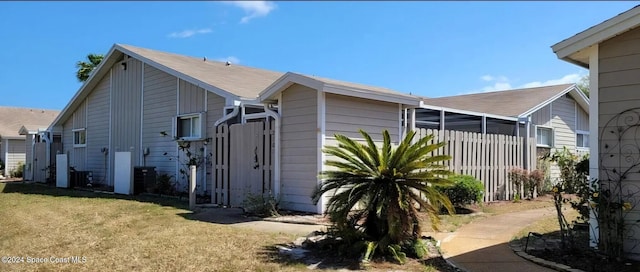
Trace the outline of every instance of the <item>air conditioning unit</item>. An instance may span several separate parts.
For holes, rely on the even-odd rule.
[[[156,175],[155,167],[149,167],[136,166],[134,169],[134,174],[133,195],[137,195],[146,191],[146,187],[147,188],[155,183]]]

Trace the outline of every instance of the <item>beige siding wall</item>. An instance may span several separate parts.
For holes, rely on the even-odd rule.
[[[398,104],[333,94],[327,93],[325,98],[326,104],[326,128],[325,130],[327,139],[334,139],[334,134],[341,134],[352,138],[363,139],[358,130],[361,129],[371,135],[374,140],[382,140],[382,130],[388,130],[390,134],[392,142],[397,143],[399,138],[399,109]]]
[[[559,98],[552,102],[551,107],[551,126],[554,132],[553,137],[554,148],[551,149],[551,154],[565,147],[575,154],[576,152],[576,136],[575,132],[576,126],[576,103],[572,98],[568,98],[566,95]],[[560,168],[555,164],[551,164],[550,171],[550,176],[552,181],[557,181],[560,176]]]
[[[172,137],[173,133],[173,119],[176,115],[177,78],[145,64],[144,75],[144,91],[143,130],[142,134],[143,148],[149,148],[149,154],[145,157],[146,165],[156,167],[157,173],[164,173],[175,176],[176,164],[174,157],[176,156],[176,144]],[[167,134],[165,137],[162,132]]]
[[[93,91],[88,97],[87,110],[87,131],[86,164],[86,170],[93,171],[93,182],[104,184],[109,184],[109,154],[104,154],[101,149],[106,148],[108,151],[109,145],[109,127],[110,105],[109,95],[111,78],[109,74],[102,78]]]
[[[110,165],[114,165],[114,153],[123,151],[132,153],[132,162],[133,166],[141,165],[141,148],[140,143],[141,125],[141,120],[142,78],[142,62],[131,58],[127,62],[127,70],[114,68],[112,70],[111,107],[112,118],[111,123],[111,136]],[[113,167],[110,171],[110,176],[113,176]]]
[[[26,147],[25,140],[21,139],[7,139],[2,142],[5,146],[4,150],[6,153],[5,167],[5,171],[6,175],[9,175],[11,171],[15,169],[18,166],[19,162],[25,162],[25,151]]]
[[[304,211],[317,212],[317,207],[311,203],[311,195],[317,186],[317,177],[318,171],[317,166],[318,152],[317,145],[318,141],[317,102],[318,91],[310,88],[298,85],[293,85],[282,92],[281,111],[282,120],[281,129],[281,204],[282,208]]]
[[[640,87],[640,28],[636,28],[599,44],[599,81],[598,98],[599,124],[598,133],[603,136],[599,142],[601,153],[599,157],[604,165],[610,169],[614,167],[621,167],[622,172],[627,168],[619,163],[621,154],[616,150],[606,153],[603,146],[631,146],[635,148],[638,144],[636,139],[640,136],[634,133],[627,133],[620,144],[612,133],[602,133],[605,124],[617,114],[628,109],[640,107],[640,95],[638,91]],[[636,233],[632,238],[625,238],[626,249],[635,254],[640,254],[640,247],[628,248],[632,245],[637,245],[640,241],[640,234]],[[632,190],[637,190],[637,186],[640,186],[640,174],[630,174],[623,184]],[[626,219],[631,223],[640,217],[640,208],[636,206]],[[634,148],[629,154],[636,158],[640,155]],[[630,119],[632,123],[637,122],[638,115],[632,114]],[[606,176],[601,172],[600,180],[606,180]],[[616,129],[610,126],[606,129]],[[630,173],[638,172],[634,170]]]

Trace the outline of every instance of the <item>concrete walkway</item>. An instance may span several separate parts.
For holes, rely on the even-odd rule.
[[[492,216],[478,220],[463,226],[456,231],[441,240],[441,249],[445,258],[461,269],[472,272],[490,272],[494,271],[507,272],[513,271],[524,272],[555,271],[535,264],[520,257],[514,253],[508,244],[515,234],[525,227],[548,216],[556,214],[553,208],[544,208]]]
[[[192,219],[219,224],[228,225],[234,227],[250,229],[257,231],[290,234],[300,236],[306,236],[314,231],[326,231],[326,226],[322,225],[300,224],[294,224],[279,222],[275,222],[248,217],[244,216],[242,209],[238,208],[212,208],[208,209],[202,209],[189,219]]]

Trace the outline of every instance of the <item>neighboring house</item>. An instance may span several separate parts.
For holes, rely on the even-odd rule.
[[[640,259],[640,203],[640,146],[640,132],[640,52],[640,5],[599,24],[589,28],[552,46],[554,52],[558,58],[590,70],[590,88],[591,106],[590,126],[591,130],[590,139],[591,158],[590,163],[590,176],[605,184],[612,184],[612,193],[631,203],[631,210],[625,213],[626,223],[624,236],[624,250],[631,258]],[[598,232],[592,232],[592,241],[597,240]],[[597,222],[593,217],[590,224],[597,226]]]
[[[528,135],[535,139],[539,156],[549,154],[565,147],[575,154],[583,154],[588,153],[589,145],[589,99],[573,84],[564,84],[549,86],[490,92],[426,99],[421,109],[417,110],[416,125],[422,127],[520,136]],[[551,166],[550,176],[552,180],[557,179],[560,175],[559,170],[556,166]],[[462,114],[453,109],[462,109],[476,114],[467,113]],[[518,122],[519,129],[515,129]]]
[[[22,127],[26,126],[37,131],[38,128],[45,129],[50,125],[52,120],[58,115],[59,111],[55,110],[35,109],[29,108],[7,107],[0,107],[0,159],[5,163],[4,171],[0,173],[7,176],[18,166],[19,162],[25,163],[25,174],[32,170],[32,164],[26,159],[31,157],[31,147],[34,134],[24,135],[19,132]]]
[[[229,145],[218,141],[218,127],[226,124],[247,122],[262,119],[274,120],[274,164],[268,167],[272,172],[273,193],[280,199],[281,208],[322,213],[325,204],[312,205],[310,196],[319,183],[318,173],[325,169],[322,147],[334,142],[333,134],[339,133],[354,137],[360,137],[356,130],[360,128],[372,133],[374,138],[380,140],[382,130],[389,130],[396,144],[403,133],[402,111],[419,106],[420,98],[386,89],[292,73],[281,73],[119,44],[115,44],[101,63],[49,127],[50,137],[60,137],[70,165],[79,171],[92,171],[94,181],[113,186],[122,178],[122,172],[114,170],[121,161],[115,162],[116,155],[131,152],[131,162],[127,170],[135,166],[153,166],[160,172],[180,177],[180,165],[176,160],[184,157],[176,141],[189,142],[195,149],[218,156]],[[211,191],[212,197],[229,188],[221,185],[216,173],[232,171],[228,167],[208,166],[198,172],[198,191]],[[230,203],[225,200],[220,204]]]

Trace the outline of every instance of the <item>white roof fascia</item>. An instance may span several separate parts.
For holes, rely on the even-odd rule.
[[[614,36],[624,32],[639,25],[640,23],[640,6],[637,6],[629,10],[601,23],[575,35],[552,46],[552,50],[556,53],[557,57],[561,59],[570,58],[571,55],[592,45],[597,44]]]
[[[323,90],[324,92],[343,95],[362,98],[375,100],[387,102],[390,102],[408,105],[419,106],[421,101],[421,98],[415,97],[403,96],[372,91],[356,88],[348,87],[340,85],[326,84],[325,82]]]
[[[295,83],[309,87],[318,90],[322,90],[324,83],[320,81],[304,76],[295,73],[287,72],[264,90],[258,95],[257,101],[262,101],[269,100],[270,97],[283,90]]]
[[[574,90],[581,93],[581,91],[577,88],[576,84],[573,84],[566,89],[550,98],[532,108],[525,112],[517,116],[520,117],[526,117],[530,115],[536,111],[542,108],[551,103],[562,96]],[[588,106],[588,99],[583,94],[581,97]],[[588,110],[586,110],[587,112],[588,114]]]

